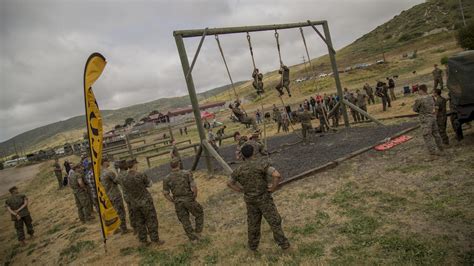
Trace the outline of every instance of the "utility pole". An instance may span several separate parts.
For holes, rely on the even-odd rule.
[[[466,24],[463,8],[462,1],[462,0],[459,0],[459,2],[462,18],[464,27],[468,26]]]
[[[309,72],[307,70],[306,64],[306,60],[304,55],[303,54],[302,59],[305,71],[305,72]]]

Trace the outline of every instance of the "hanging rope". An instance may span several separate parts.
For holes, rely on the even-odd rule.
[[[234,85],[233,80],[228,67],[220,42],[218,35],[215,35],[215,38],[224,63],[226,68],[229,79],[231,83],[232,88],[234,92],[235,97],[238,99],[238,96]]]
[[[251,56],[254,69],[256,69],[256,66],[254,57],[253,50],[251,42],[251,38],[249,32],[247,32],[247,38],[250,52]]]
[[[279,56],[280,68],[283,64],[281,57],[280,45],[279,40],[279,32],[278,34],[277,30],[275,30],[275,35],[277,46],[278,54]]]

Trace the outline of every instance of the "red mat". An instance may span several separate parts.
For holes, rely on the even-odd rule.
[[[375,146],[374,149],[378,151],[382,151],[390,149],[413,138],[413,137],[405,135],[401,135],[403,136],[400,136],[390,140],[389,141],[379,145]]]

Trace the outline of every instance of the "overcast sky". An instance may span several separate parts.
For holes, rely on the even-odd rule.
[[[186,94],[186,88],[172,32],[178,29],[285,23],[312,20],[328,20],[334,45],[338,48],[345,46],[390,18],[424,0],[342,0],[228,1],[224,0],[206,1],[99,1],[77,0],[47,1],[35,0],[0,0],[0,142],[31,129],[84,113],[82,80],[85,61],[92,52],[100,52],[106,57],[108,64],[102,76],[93,88],[101,109],[115,109],[160,98]],[[229,82],[214,37],[208,37],[205,42],[193,74],[198,93]],[[234,80],[250,79],[252,67],[245,34],[220,37]],[[252,38],[257,66],[265,72],[278,68],[278,59],[273,32],[252,33]],[[298,30],[282,30],[280,34],[283,61],[288,65],[301,63],[304,50]],[[326,48],[311,29],[306,28],[305,33],[311,58],[327,53]],[[195,52],[199,38],[185,40],[189,57]]]

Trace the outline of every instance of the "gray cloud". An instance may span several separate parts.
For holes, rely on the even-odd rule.
[[[0,77],[0,140],[4,140],[29,129],[83,113],[82,78],[84,63],[90,53],[99,51],[108,59],[108,66],[95,87],[95,92],[102,109],[114,109],[159,98],[187,94],[172,32],[178,29],[281,23],[323,19],[328,20],[334,44],[339,49],[405,9],[424,1],[421,0],[355,0],[293,1],[165,1],[72,1],[2,0],[0,4]],[[213,36],[208,36],[193,74],[198,92],[229,83]],[[221,40],[234,80],[249,79],[252,67],[245,34],[221,36]],[[271,71],[279,65],[273,32],[253,33],[252,38],[257,64],[263,72]],[[284,62],[289,65],[300,63],[304,50],[298,30],[285,30],[280,33]],[[311,30],[305,29],[306,36],[312,58],[326,53],[327,49]],[[187,50],[190,58],[196,49],[199,39],[186,39]]]

